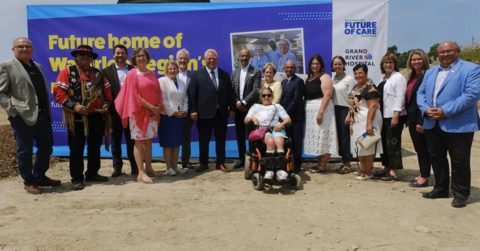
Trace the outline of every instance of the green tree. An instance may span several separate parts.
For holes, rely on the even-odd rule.
[[[433,58],[435,61],[437,58],[437,49],[440,44],[438,43],[435,44],[430,47],[430,50],[427,55],[430,58],[434,57]]]
[[[387,48],[387,53],[392,53],[397,55],[398,57],[398,49],[396,45],[394,45]]]

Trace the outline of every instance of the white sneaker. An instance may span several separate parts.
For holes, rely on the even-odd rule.
[[[169,168],[171,169],[167,169],[166,172],[167,175],[174,176],[177,174],[173,168]]]
[[[282,170],[278,170],[276,173],[276,176],[277,180],[286,180],[288,177],[288,173]]]
[[[274,174],[274,172],[272,171],[266,171],[264,178],[265,179],[272,179]]]
[[[177,173],[182,174],[187,172],[187,171],[177,166],[177,167],[174,168],[174,171]]]

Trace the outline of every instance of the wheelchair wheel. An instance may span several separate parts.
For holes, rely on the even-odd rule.
[[[290,182],[290,186],[295,189],[297,190],[302,188],[303,187],[303,183],[301,178],[300,176],[296,174],[292,174],[291,177]]]
[[[264,187],[264,183],[260,182],[260,174],[258,173],[254,173],[251,179],[252,181],[252,185],[255,190],[262,190]]]
[[[245,154],[245,158],[244,173],[244,177],[246,180],[250,180],[251,179],[251,175],[250,173],[251,167],[250,156],[246,155]]]

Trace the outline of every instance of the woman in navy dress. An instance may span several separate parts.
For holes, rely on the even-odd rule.
[[[173,176],[179,173],[185,173],[186,171],[177,166],[177,162],[179,153],[179,146],[182,145],[183,137],[183,121],[187,114],[188,106],[188,100],[186,90],[186,84],[181,79],[177,78],[179,71],[178,63],[170,59],[166,64],[167,74],[163,77],[158,79],[159,81],[162,92],[163,104],[163,110],[161,113],[161,117],[162,123],[160,124],[159,133],[160,146],[163,147],[163,153],[167,167],[166,174]]]

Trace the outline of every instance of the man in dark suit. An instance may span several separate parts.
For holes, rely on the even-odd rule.
[[[117,177],[123,174],[122,170],[123,166],[122,155],[122,136],[125,135],[127,150],[127,155],[130,163],[132,175],[138,174],[138,168],[134,158],[133,147],[134,149],[134,142],[131,138],[130,130],[129,126],[123,128],[121,119],[115,108],[114,102],[112,102],[109,111],[112,117],[112,132],[111,136],[112,140],[112,150],[113,168],[114,170],[111,175],[113,177]],[[127,64],[128,52],[126,46],[119,44],[114,47],[113,54],[115,62],[101,71],[111,85],[112,96],[114,101],[124,83],[128,71],[135,67],[131,65]]]
[[[42,186],[61,186],[60,180],[52,180],[45,175],[49,168],[50,158],[53,151],[53,135],[51,123],[51,115],[49,99],[49,92],[48,83],[43,72],[42,66],[32,60],[33,48],[31,41],[23,36],[14,40],[12,50],[15,56],[14,58],[0,63],[0,104],[6,111],[13,130],[17,145],[17,155],[19,171],[24,181],[24,189],[31,194],[40,194],[43,192],[37,187]],[[34,165],[32,165],[33,144],[35,140],[37,149]]]
[[[194,121],[190,117],[191,113],[189,108],[189,110],[183,124],[183,134],[182,151],[181,156],[182,154],[182,168],[194,169],[193,165],[190,163],[191,147],[191,132]],[[183,81],[186,85],[187,91],[190,81],[192,72],[188,69],[189,57],[189,53],[186,49],[182,49],[177,52],[176,57],[177,62],[179,66],[179,72],[176,78]]]
[[[218,59],[218,54],[214,49],[209,49],[205,52],[204,59],[207,66],[193,73],[188,90],[190,111],[192,120],[197,122],[197,126],[199,134],[200,166],[194,171],[201,172],[208,169],[209,141],[213,130],[215,135],[217,160],[216,163],[216,168],[224,172],[230,171],[224,166],[227,125],[227,117],[232,119],[236,116],[234,110],[236,97],[228,73],[218,68],[217,69]]]
[[[250,55],[250,51],[244,47],[240,52],[239,56],[241,67],[239,67],[232,72],[231,80],[235,91],[236,97],[235,120],[235,124],[237,143],[239,154],[239,161],[234,165],[234,169],[244,167],[245,160],[246,146],[245,139],[246,141],[246,127],[244,121],[249,108],[259,100],[258,91],[261,81],[261,71],[253,66],[249,65]]]
[[[451,188],[454,198],[451,205],[457,208],[466,206],[466,202],[469,197],[471,188],[471,176],[470,157],[474,134],[480,127],[480,120],[477,110],[477,103],[480,97],[480,66],[463,60],[459,59],[460,48],[454,41],[446,41],[438,45],[437,52],[440,64],[433,67],[426,72],[422,84],[417,93],[417,103],[423,117],[423,126],[427,140],[427,147],[431,158],[435,179],[435,185],[433,190],[422,195],[425,199],[449,198],[449,166],[447,156],[448,151],[451,161]]]
[[[282,95],[280,103],[286,110],[292,121],[292,140],[294,155],[294,172],[297,173],[301,171],[302,159],[303,137],[303,126],[305,119],[305,113],[303,97],[305,90],[304,80],[295,75],[296,69],[295,61],[289,60],[284,64],[284,71],[287,78],[282,81]]]

